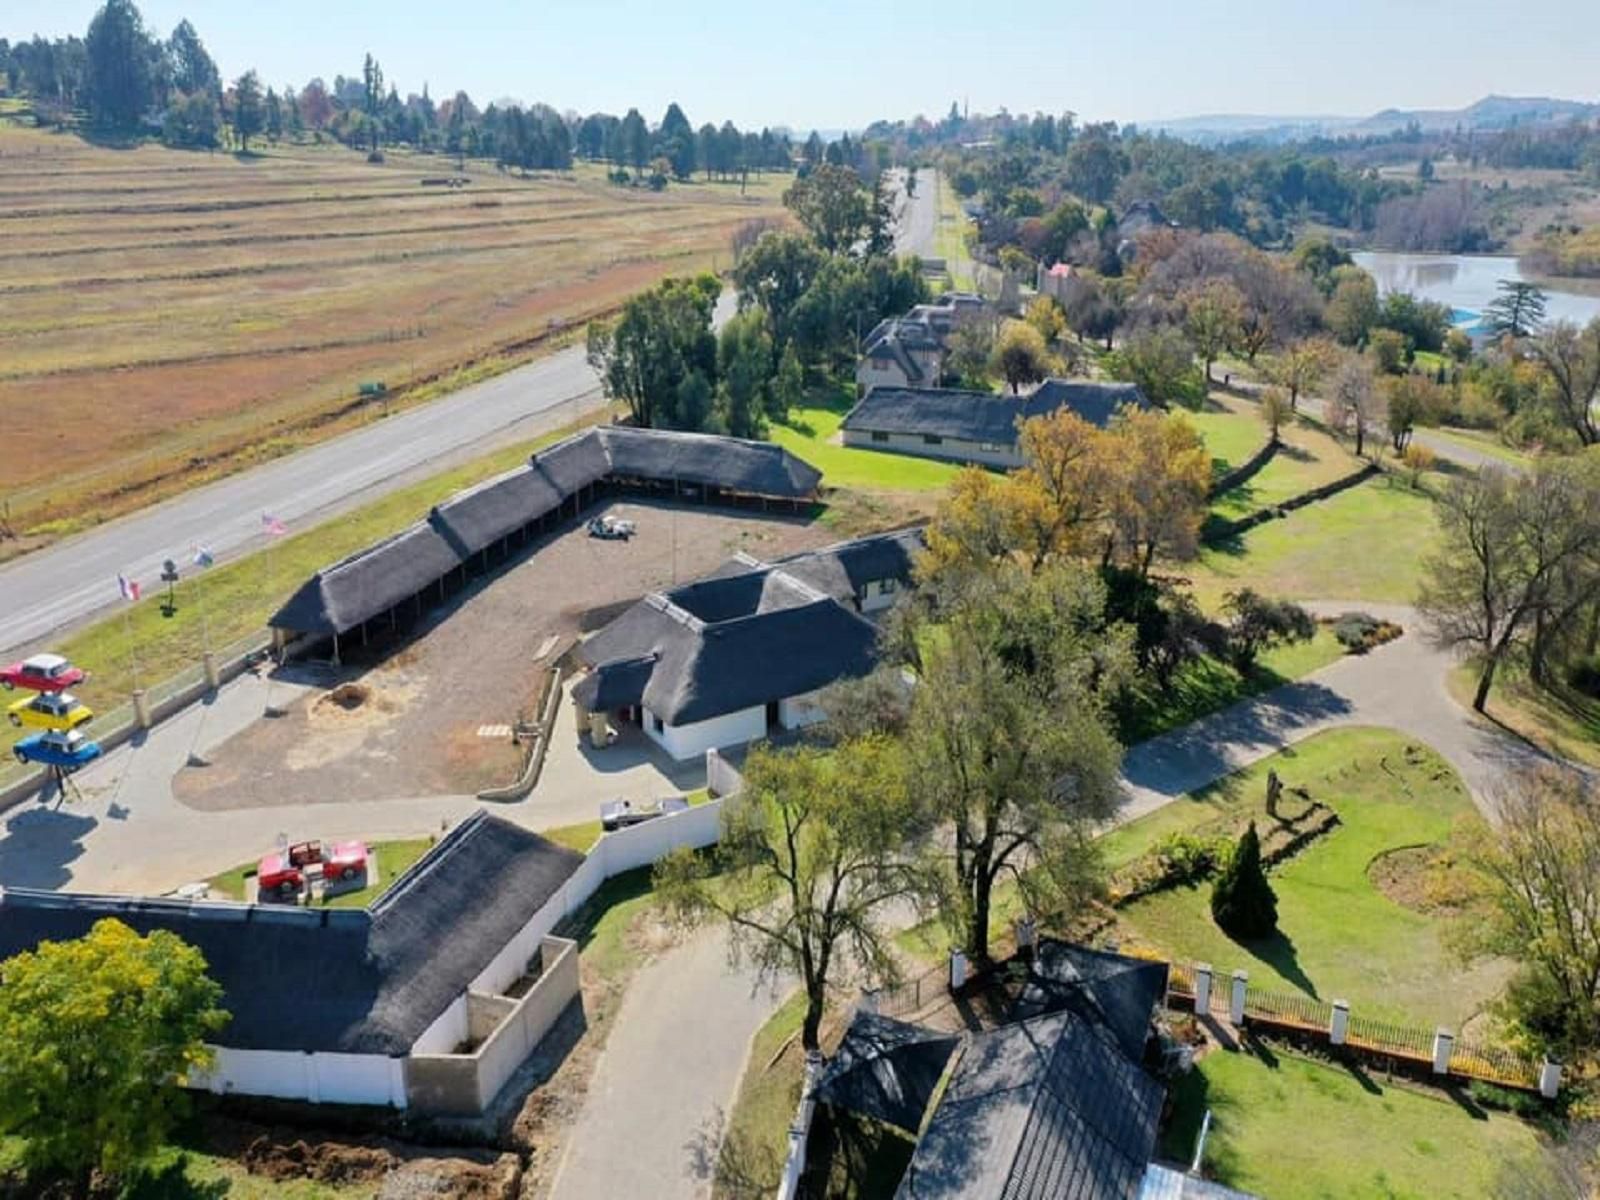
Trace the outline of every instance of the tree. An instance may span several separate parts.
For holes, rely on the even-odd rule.
[[[44,942],[0,966],[0,1130],[19,1137],[25,1162],[38,1172],[66,1174],[83,1196],[94,1169],[115,1177],[158,1148],[180,1114],[184,1099],[177,1087],[210,1061],[206,1043],[229,1019],[219,1007],[221,988],[207,977],[204,957],[170,932],[160,931],[141,937],[118,921],[105,919],[76,941]]]
[[[1439,514],[1442,537],[1439,551],[1426,561],[1419,605],[1436,645],[1472,654],[1479,672],[1472,707],[1483,712],[1498,668],[1512,651],[1532,641],[1535,664],[1544,641],[1540,632],[1560,625],[1591,598],[1600,576],[1600,470],[1593,462],[1539,459],[1531,470],[1515,477],[1491,466],[1453,482],[1440,499]]]
[[[1362,456],[1366,431],[1378,415],[1379,394],[1371,366],[1360,355],[1350,354],[1345,356],[1334,373],[1327,395],[1330,416],[1337,426],[1354,434],[1356,457]]]
[[[1046,346],[1053,345],[1064,333],[1066,326],[1064,317],[1060,306],[1052,296],[1041,295],[1036,297],[1030,302],[1024,317],[1027,323],[1037,330]]]
[[[819,275],[825,256],[810,239],[796,234],[769,230],[761,234],[754,243],[737,256],[731,278],[739,294],[739,305],[755,305],[765,313],[768,327],[777,346],[788,348],[795,338],[795,315],[797,307]]]
[[[1214,278],[1186,291],[1180,298],[1183,314],[1184,329],[1195,351],[1203,361],[1205,382],[1212,382],[1212,365],[1221,354],[1232,347],[1239,337],[1244,315],[1244,300],[1237,287],[1227,280]]]
[[[1107,451],[1116,477],[1112,501],[1112,526],[1117,547],[1141,579],[1147,577],[1158,553],[1175,561],[1192,558],[1198,550],[1200,528],[1205,516],[1212,481],[1211,458],[1198,431],[1180,414],[1126,407],[1115,418]]]
[[[1289,393],[1277,385],[1265,389],[1261,399],[1261,417],[1268,428],[1270,441],[1275,445],[1281,441],[1281,428],[1293,418],[1294,407]]]
[[[882,909],[907,895],[914,873],[906,842],[919,823],[898,743],[880,734],[843,742],[828,753],[807,746],[777,751],[757,747],[745,763],[743,792],[725,802],[719,839],[709,856],[677,849],[655,867],[656,886],[675,912],[692,922],[723,919],[732,931],[734,952],[749,957],[764,974],[798,974],[807,998],[800,1039],[806,1051],[816,1050],[829,989],[841,970],[854,964],[875,980],[892,979],[897,973],[893,939],[880,923]]]
[[[589,324],[586,357],[600,376],[606,396],[627,403],[634,422],[642,427],[698,429],[710,408],[710,380],[716,376],[717,342],[711,329],[712,309],[721,289],[721,282],[711,274],[690,278],[671,278],[630,298],[614,321]]]
[[[1211,899],[1211,911],[1216,924],[1234,939],[1257,940],[1271,936],[1277,929],[1277,901],[1261,863],[1259,839],[1253,819],[1240,838],[1223,870],[1215,882]]]
[[[993,360],[1000,327],[998,319],[987,310],[958,316],[946,340],[944,371],[947,376],[962,385],[973,388],[986,389],[989,383],[989,373]]]
[[[1557,419],[1575,434],[1581,445],[1590,447],[1600,441],[1600,423],[1596,417],[1596,406],[1600,401],[1600,318],[1596,318],[1581,330],[1571,323],[1560,321],[1531,343],[1532,353],[1543,368],[1548,385],[1546,389],[1547,402]]]
[[[1395,453],[1402,456],[1410,443],[1413,431],[1417,425],[1437,425],[1449,408],[1449,397],[1441,387],[1428,377],[1413,373],[1408,373],[1386,381],[1385,421]]]
[[[1228,649],[1235,666],[1242,673],[1248,673],[1254,669],[1260,653],[1274,646],[1312,640],[1316,631],[1315,621],[1305,609],[1289,601],[1274,600],[1246,588],[1224,594],[1223,609],[1229,616],[1226,631]]]
[[[323,81],[319,78],[314,78],[299,92],[298,101],[302,119],[305,125],[314,131],[324,130],[333,118],[335,112],[332,100]]]
[[[1010,539],[1009,549],[1020,551],[1033,572],[1055,559],[1088,556],[1106,543],[1106,525],[1115,512],[1123,471],[1111,434],[1090,423],[1064,405],[1050,413],[1021,422],[1019,448],[1024,465],[1011,476],[998,501]]]
[[[1148,401],[1163,406],[1176,404],[1197,408],[1204,400],[1206,387],[1204,377],[1194,362],[1193,348],[1179,329],[1164,325],[1144,328],[1126,339],[1118,350],[1107,356],[1104,366],[1113,378],[1136,383]]]
[[[233,124],[240,143],[241,151],[248,152],[249,139],[263,130],[265,123],[266,113],[260,83],[256,72],[252,70],[241,76],[235,83],[233,89]]]
[[[151,45],[139,11],[132,0],[108,0],[91,21],[85,40],[88,97],[91,123],[100,128],[124,132],[135,130],[151,100]]]
[[[797,217],[821,249],[830,254],[848,253],[871,236],[874,223],[874,213],[870,194],[853,168],[823,164],[795,181],[784,193],[783,202]]]
[[[363,67],[363,110],[370,142],[369,150],[374,156],[379,152],[384,100],[384,79],[381,67],[371,53],[366,53]]]
[[[167,52],[172,66],[172,82],[177,91],[185,95],[204,93],[214,95],[220,92],[220,76],[215,64],[193,26],[187,19],[182,19],[174,29],[168,43]]]
[[[931,840],[930,888],[947,922],[976,961],[987,961],[993,889],[1003,877],[1014,877],[1032,911],[1069,911],[1100,890],[1100,869],[1093,832],[1121,803],[1117,774],[1121,755],[1106,714],[1105,696],[1120,687],[1130,661],[1127,631],[1104,627],[1105,588],[1091,571],[1074,564],[1057,564],[1034,576],[1006,563],[990,573],[970,575],[955,593],[941,598],[938,638],[906,636],[901,645],[924,645],[907,734],[910,769],[939,829]]]
[[[1519,339],[1534,336],[1544,319],[1546,308],[1546,296],[1540,288],[1533,284],[1521,281],[1501,280],[1497,285],[1497,297],[1482,310],[1482,325],[1495,338],[1507,336]]]
[[[759,437],[765,430],[766,419],[771,407],[767,382],[772,375],[773,347],[762,313],[757,310],[749,310],[732,318],[722,327],[718,344],[718,367],[717,412],[721,429],[729,435],[745,438]]]
[[[1357,346],[1364,342],[1370,330],[1377,322],[1379,314],[1378,292],[1375,280],[1358,266],[1337,267],[1333,273],[1335,284],[1325,314],[1326,323],[1339,342],[1349,346]]]
[[[1406,445],[1402,454],[1402,462],[1408,473],[1413,488],[1420,488],[1422,475],[1433,469],[1436,463],[1436,456],[1433,450],[1419,442],[1411,442]]]
[[[1388,328],[1376,328],[1370,332],[1369,345],[1379,370],[1387,375],[1397,375],[1405,368],[1408,348],[1406,338],[1396,330]]]
[[[268,87],[265,98],[265,128],[269,139],[275,143],[282,135],[284,131],[284,119],[283,104],[275,91]]]
[[[220,108],[216,99],[211,93],[199,92],[176,97],[163,116],[162,140],[169,146],[188,149],[215,148],[222,122]]]
[[[1003,378],[1015,395],[1019,392],[1022,385],[1039,383],[1051,372],[1051,359],[1043,338],[1037,328],[1025,321],[1009,320],[1002,325],[994,346],[991,362],[991,369]]]
[[[787,419],[791,411],[800,406],[804,398],[804,381],[802,368],[794,344],[786,345],[780,358],[778,369],[770,389],[771,415],[781,421]]]
[[[1600,796],[1592,779],[1576,770],[1552,765],[1518,775],[1494,795],[1498,824],[1465,833],[1463,864],[1473,873],[1476,899],[1452,931],[1458,948],[1468,953],[1504,955],[1521,965],[1502,1002],[1502,1010],[1543,1049],[1564,1058],[1582,1058],[1600,1046]]]

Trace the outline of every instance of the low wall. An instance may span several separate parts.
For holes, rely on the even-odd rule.
[[[194,1076],[192,1086],[223,1095],[234,1093],[322,1103],[406,1107],[405,1060],[379,1055],[252,1050],[215,1046],[215,1061],[211,1069]]]
[[[487,1108],[579,993],[579,961],[577,944],[567,939],[545,937],[541,944],[543,972],[527,993],[518,999],[469,991],[465,999],[469,1035],[480,1041],[473,1053],[414,1054],[406,1060],[406,1093],[409,1107],[438,1115],[475,1115]]]
[[[1226,540],[1286,513],[1320,500],[1325,499],[1364,482],[1380,472],[1381,468],[1375,463],[1369,462],[1360,469],[1339,479],[1295,496],[1279,504],[1258,510],[1237,521],[1216,523],[1205,530],[1203,539],[1211,544]]]
[[[1208,493],[1208,498],[1214,498],[1223,494],[1247,481],[1262,469],[1276,455],[1281,443],[1275,438],[1270,438],[1252,456],[1243,463],[1229,471],[1214,481]]]

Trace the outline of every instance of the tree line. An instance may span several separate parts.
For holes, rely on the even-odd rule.
[[[792,145],[787,132],[741,131],[730,122],[693,127],[675,102],[652,127],[635,108],[623,115],[561,113],[547,104],[478,106],[464,90],[436,104],[427,89],[403,97],[369,53],[358,76],[335,75],[331,86],[318,76],[301,86],[267,86],[253,69],[226,83],[193,25],[185,18],[165,40],[149,29],[133,0],[108,0],[92,19],[86,35],[0,43],[0,67],[12,92],[30,97],[40,123],[64,124],[79,117],[97,134],[128,136],[158,135],[175,148],[215,148],[230,138],[243,151],[254,138],[330,138],[378,155],[382,146],[400,144],[454,155],[491,158],[503,166],[530,170],[569,168],[575,157],[611,163],[617,172],[660,187],[667,179],[687,180],[697,171],[723,180],[791,167]]]

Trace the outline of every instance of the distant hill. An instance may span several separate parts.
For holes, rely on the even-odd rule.
[[[1600,104],[1543,97],[1511,97],[1491,95],[1463,108],[1444,110],[1390,108],[1367,117],[1217,114],[1138,123],[1141,129],[1166,132],[1183,139],[1205,143],[1242,139],[1278,142],[1314,136],[1366,135],[1387,133],[1415,122],[1425,131],[1453,130],[1458,125],[1466,129],[1496,130],[1518,125],[1544,125],[1572,120],[1600,118]]]

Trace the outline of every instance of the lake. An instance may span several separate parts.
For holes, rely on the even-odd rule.
[[[1456,311],[1458,323],[1471,327],[1485,306],[1495,298],[1501,280],[1526,280],[1515,256],[1422,254],[1385,252],[1357,252],[1352,255],[1356,263],[1375,277],[1380,293],[1398,290],[1411,292],[1422,298],[1443,303]],[[1540,285],[1547,298],[1546,321],[1566,320],[1582,325],[1600,316],[1600,297],[1556,290]]]

